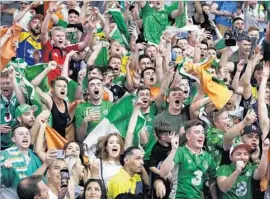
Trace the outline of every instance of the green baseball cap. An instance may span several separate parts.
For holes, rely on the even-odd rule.
[[[34,112],[38,109],[37,106],[33,105],[31,106],[27,104],[22,104],[16,108],[15,113],[15,118],[17,118],[24,114],[25,113],[30,110],[33,110]]]

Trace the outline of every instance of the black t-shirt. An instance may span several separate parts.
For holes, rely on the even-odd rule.
[[[171,150],[171,145],[170,145],[167,147],[166,147],[162,145],[158,142],[157,141],[152,150],[152,151],[150,159],[150,167],[155,167],[159,169],[162,162],[166,159],[169,154]],[[164,181],[166,180],[161,179],[159,175],[152,173],[152,185],[156,179],[160,179],[163,180],[164,183],[166,188],[166,194],[164,198],[168,198],[170,191],[170,181],[168,180]],[[157,199],[155,189],[153,192],[153,199]]]

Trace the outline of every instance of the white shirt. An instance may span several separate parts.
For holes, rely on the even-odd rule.
[[[106,187],[107,187],[109,180],[115,175],[119,172],[120,168],[122,168],[122,166],[113,161],[102,161],[102,176],[101,173],[101,168],[99,172],[100,179],[103,179],[100,177],[103,177],[104,182]]]
[[[22,27],[25,31],[28,31],[28,24],[33,16],[29,11],[21,18],[21,20],[19,22]],[[17,16],[20,11],[17,9],[16,9],[13,15],[14,18]]]

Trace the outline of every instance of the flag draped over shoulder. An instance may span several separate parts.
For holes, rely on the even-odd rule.
[[[90,133],[86,138],[84,141],[90,148],[97,143],[97,140],[102,136],[112,133],[119,133],[124,139],[126,136],[130,119],[133,112],[135,100],[136,100],[136,96],[132,95],[129,95],[120,100],[118,103],[113,106],[108,114]],[[142,114],[138,116],[138,117],[136,125],[134,132],[133,143],[133,145],[139,146],[139,134],[142,128],[144,127],[145,123],[145,119],[142,115]]]
[[[22,30],[22,27],[17,23],[8,28],[1,28],[0,31],[0,36],[1,38],[7,33],[8,29],[13,29],[14,33],[4,44],[1,44],[0,49],[0,71],[2,71],[6,66],[11,59],[12,57],[16,57],[16,46],[14,45],[15,43],[18,39]]]
[[[48,150],[53,149],[61,149],[61,151],[64,147],[64,146],[68,141],[64,138],[55,130],[51,127],[50,126],[46,126],[45,131],[45,136],[47,144],[47,148]]]
[[[107,66],[108,58],[108,49],[106,47],[102,47],[102,48],[97,57],[94,63],[95,66],[101,67],[105,67]]]
[[[184,66],[185,71],[189,73],[198,77],[200,81],[203,91],[209,96],[211,100],[218,109],[220,109],[224,107],[224,106],[229,100],[232,96],[233,93],[224,85],[221,84],[216,81],[213,80],[213,77],[206,69],[211,67],[213,60],[209,60],[201,64],[194,64],[190,62],[185,62],[183,68]]]

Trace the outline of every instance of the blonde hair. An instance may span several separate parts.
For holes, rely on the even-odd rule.
[[[63,32],[66,33],[66,32],[65,28],[64,28],[60,26],[55,26],[57,27],[53,27],[50,32],[51,36],[57,31]]]

